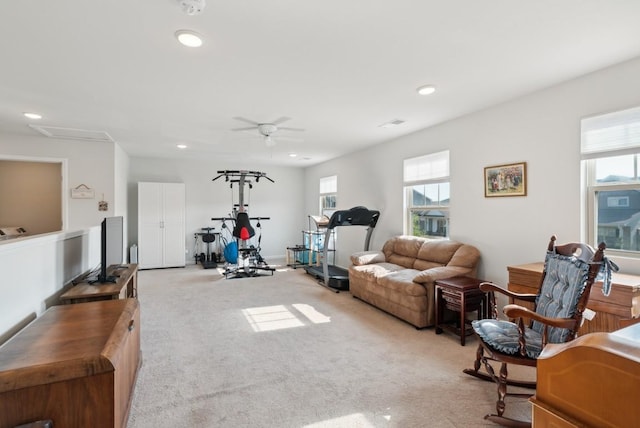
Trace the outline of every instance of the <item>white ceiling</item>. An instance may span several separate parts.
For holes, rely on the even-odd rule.
[[[486,0],[208,0],[203,14],[187,16],[176,0],[5,0],[0,3],[0,131],[37,135],[21,112],[36,111],[45,117],[37,124],[107,132],[132,156],[212,159],[217,162],[306,166],[397,137],[640,55],[640,0],[538,0],[534,1]],[[238,116],[265,123],[283,116],[292,118],[281,125],[306,129],[302,132],[279,131],[276,148],[268,149],[256,133],[230,131],[247,124],[233,119]],[[177,43],[173,33],[180,29],[191,29],[205,36],[202,48],[187,48]],[[425,83],[437,86],[435,94],[422,98],[414,90]],[[396,118],[407,122],[391,130],[378,126]],[[177,143],[187,143],[188,149],[177,150]],[[288,158],[288,152],[298,152],[298,158]]]

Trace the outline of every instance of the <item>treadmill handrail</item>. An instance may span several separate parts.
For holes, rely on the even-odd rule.
[[[339,210],[334,212],[329,220],[327,227],[328,229],[332,229],[338,226],[350,226],[355,225],[375,227],[379,218],[380,212],[376,210],[369,210],[365,207],[361,206],[357,206],[347,210]]]
[[[364,251],[368,251],[372,232],[376,225],[379,218],[380,212],[376,210],[369,210],[365,207],[361,206],[357,206],[347,210],[343,210],[335,211],[332,215],[325,231],[325,238],[323,247],[323,268],[324,286],[329,287],[328,250],[331,234],[334,228],[340,226],[367,226],[367,233],[365,239]]]

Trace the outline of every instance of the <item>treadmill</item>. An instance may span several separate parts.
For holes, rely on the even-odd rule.
[[[328,263],[328,246],[333,229],[340,226],[367,226],[364,248],[364,252],[369,250],[371,234],[377,223],[380,213],[376,210],[370,210],[362,206],[358,206],[347,210],[343,210],[335,211],[331,217],[326,227],[322,261],[322,266],[305,266],[306,272],[320,280],[322,285],[336,292],[349,290],[349,283],[348,270]]]

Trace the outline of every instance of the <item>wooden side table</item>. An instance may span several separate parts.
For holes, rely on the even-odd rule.
[[[453,277],[451,278],[435,280],[436,307],[435,334],[441,334],[444,328],[460,335],[461,346],[465,346],[465,339],[467,335],[472,334],[472,330],[466,327],[471,324],[466,315],[469,312],[476,311],[479,319],[486,318],[489,310],[488,294],[484,293],[479,289],[479,285],[484,281],[479,279],[466,277]],[[452,323],[444,321],[445,309],[459,313],[459,319]]]

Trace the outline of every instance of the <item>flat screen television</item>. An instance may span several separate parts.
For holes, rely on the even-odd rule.
[[[107,268],[113,264],[120,265],[123,261],[123,216],[105,217],[101,224],[101,252],[100,271],[95,282],[102,283],[115,282],[117,277],[112,275],[110,277],[107,273]]]

